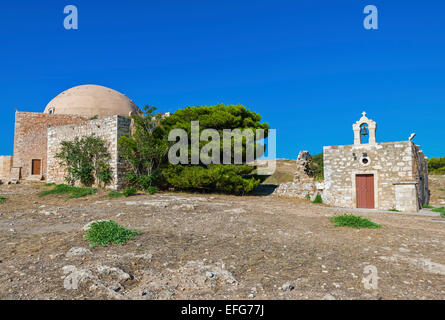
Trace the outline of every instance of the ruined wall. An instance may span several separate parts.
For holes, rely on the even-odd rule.
[[[324,186],[322,182],[315,182],[313,177],[311,176],[309,166],[312,160],[312,158],[308,151],[300,151],[296,161],[297,167],[296,173],[295,171],[293,182],[285,183],[280,184],[274,191],[274,195],[285,197],[294,197],[303,199],[309,196],[311,200],[314,200],[317,194],[321,194],[323,190]]]
[[[9,177],[12,166],[13,158],[12,156],[0,156],[0,181],[3,183],[8,182]]]
[[[374,174],[375,196],[375,208],[386,210],[396,208],[396,200],[395,183],[404,182],[416,182],[415,165],[415,160],[413,152],[413,143],[409,141],[396,142],[356,145],[330,146],[324,148],[324,175],[325,179],[324,183],[325,189],[323,193],[323,198],[325,202],[336,206],[356,208],[356,185],[355,176],[358,174]],[[404,207],[404,211],[418,210],[414,207]],[[399,191],[406,191],[407,187],[400,187]],[[367,158],[368,162],[365,164],[363,158]],[[362,155],[366,152],[366,156]]]
[[[47,133],[48,127],[69,124],[87,120],[87,117],[75,115],[61,115],[27,112],[16,112],[15,117],[14,153],[13,160],[13,167],[22,169],[14,171],[20,172],[20,177],[15,177],[24,179],[31,175],[31,167],[32,159],[41,159],[42,165],[41,175],[46,179],[47,167]]]
[[[412,144],[413,154],[414,159],[413,164],[413,176],[417,183],[416,191],[417,193],[417,197],[419,200],[419,207],[424,207],[422,206],[429,203],[430,194],[428,182],[428,164],[427,159],[423,152],[420,149],[418,145]]]
[[[47,150],[48,158],[48,182],[64,183],[65,169],[59,165],[59,159],[55,158],[60,149],[60,143],[63,141],[70,141],[77,137],[87,136],[94,134],[98,137],[106,141],[111,157],[110,164],[113,174],[113,182],[109,187],[113,189],[120,189],[123,185],[125,173],[125,165],[123,160],[119,155],[117,143],[119,137],[129,132],[131,119],[117,115],[109,117],[87,121],[69,125],[48,128],[48,146]]]

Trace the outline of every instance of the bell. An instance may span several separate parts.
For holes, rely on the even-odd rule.
[[[366,127],[362,127],[361,134],[361,135],[365,135],[364,136],[368,135],[368,129]]]

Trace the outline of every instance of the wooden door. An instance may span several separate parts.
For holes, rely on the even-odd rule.
[[[41,173],[41,160],[39,159],[33,159],[32,162],[32,175],[40,175]]]
[[[357,208],[375,208],[374,199],[374,175],[370,174],[362,174],[356,176],[356,190]]]

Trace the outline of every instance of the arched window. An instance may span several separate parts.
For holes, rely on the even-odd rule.
[[[368,124],[366,123],[362,123],[364,124],[360,125],[360,143],[363,144],[368,144],[369,142],[369,131]]]

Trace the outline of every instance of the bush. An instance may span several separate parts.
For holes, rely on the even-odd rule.
[[[69,194],[68,198],[79,198],[88,195],[94,194],[97,190],[96,188],[86,187],[81,187],[69,186],[64,184],[54,185],[56,186],[52,189],[43,191],[39,193],[39,197],[42,197],[53,194],[59,195],[64,194]]]
[[[156,187],[150,186],[152,187],[147,187],[149,188],[145,189],[145,193],[146,192],[152,195],[158,192],[158,188]]]
[[[153,192],[154,185],[155,185],[159,184],[160,176],[160,174],[158,170],[154,170],[151,175],[139,175],[139,176],[133,173],[128,174],[126,177],[127,182],[132,186],[139,188],[141,190],[143,190],[148,193]],[[156,190],[157,192],[157,187]]]
[[[428,159],[428,170],[430,174],[444,175],[445,173],[445,157],[438,158],[434,158]]]
[[[436,212],[445,213],[445,207],[441,207],[439,208],[435,208],[430,211]]]
[[[323,203],[323,202],[322,198],[320,194],[317,194],[317,195],[314,200],[313,203],[315,204],[319,204]]]
[[[96,176],[98,181],[103,183],[105,186],[110,184],[111,183],[113,179],[113,175],[110,164],[103,161],[100,161],[98,165]]]
[[[89,228],[85,233],[85,240],[89,241],[92,248],[96,246],[96,245],[105,246],[112,243],[123,245],[128,241],[136,237],[141,232],[127,229],[119,225],[115,222],[111,220],[108,221],[103,221],[93,222]]]
[[[0,204],[2,204],[6,202],[7,198],[6,197],[2,197],[1,195],[0,200]]]
[[[323,153],[319,153],[321,154],[314,155],[309,165],[310,174],[313,176],[315,181],[323,181],[324,179],[324,170]]]
[[[342,226],[356,228],[358,229],[363,228],[368,228],[372,229],[379,228],[382,226],[376,223],[375,223],[368,219],[358,216],[357,216],[345,214],[343,215],[339,215],[332,218],[332,221],[336,227]]]
[[[124,196],[123,193],[115,191],[110,191],[107,196],[110,198],[119,198],[123,196]]]
[[[125,188],[122,193],[126,197],[134,196],[137,192],[137,188],[130,186],[129,186]]]
[[[134,128],[131,135],[126,135],[119,138],[118,143],[120,153],[125,161],[129,171],[127,178],[132,185],[144,190],[153,185],[155,182],[157,168],[163,163],[167,161],[166,156],[169,148],[168,135],[159,124],[162,118],[162,114],[154,114],[156,108],[147,105],[143,108],[142,113],[136,114],[131,116]]]
[[[68,184],[73,185],[77,182],[79,182],[83,185],[90,186],[97,182],[98,185],[102,184],[106,185],[110,183],[112,179],[112,171],[110,166],[108,163],[111,157],[107,148],[106,142],[93,134],[82,138],[77,137],[72,141],[61,141],[61,151],[56,154],[56,158],[60,159],[60,165],[66,169],[66,174],[65,179]]]
[[[171,165],[162,171],[163,176],[169,185],[181,190],[190,190],[211,192],[213,191],[240,195],[245,194],[251,191],[260,184],[260,180],[253,178],[246,178],[242,176],[254,171],[254,167],[242,165],[210,165],[206,167],[200,166],[193,166]]]
[[[434,207],[430,205],[423,205],[423,208],[433,209]]]

